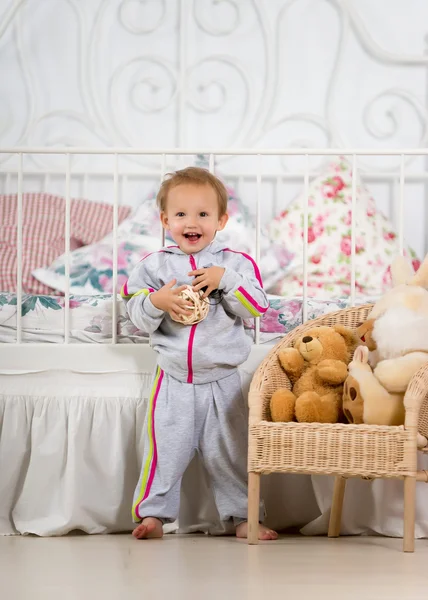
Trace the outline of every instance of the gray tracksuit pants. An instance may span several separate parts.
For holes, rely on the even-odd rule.
[[[178,518],[181,482],[183,475],[195,452],[199,451],[208,472],[218,511],[222,522],[234,518],[235,525],[247,518],[247,419],[245,403],[242,396],[240,378],[237,371],[220,380],[203,384],[190,384],[177,380],[158,367],[151,392],[146,420],[146,440],[141,473],[134,497],[132,515],[136,523],[149,516],[156,517],[165,522],[171,522]]]

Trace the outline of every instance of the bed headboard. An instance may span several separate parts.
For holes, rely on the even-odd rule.
[[[333,0],[214,1],[164,0],[139,3],[128,0],[97,3],[39,3],[36,18],[29,3],[19,0],[7,3],[0,26],[0,70],[1,147],[60,146],[99,148],[122,146],[145,148],[210,147],[259,149],[296,147],[393,149],[427,147],[428,123],[426,28],[428,3],[416,0],[413,12],[401,1],[388,0],[388,19],[383,18],[387,2],[367,3]],[[406,159],[406,188],[405,233],[420,254],[428,250],[427,222],[428,177],[426,156]],[[264,219],[282,209],[303,186],[303,165],[300,157],[275,157],[263,158]],[[396,222],[400,168],[399,156],[358,157],[358,168],[381,208]],[[71,193],[92,199],[112,201],[112,156],[90,154],[73,157],[71,168]],[[158,183],[161,169],[157,156],[134,156],[119,159],[120,201],[135,205]],[[64,193],[65,157],[53,155],[24,156],[24,189]],[[245,202],[255,208],[255,157],[222,155],[216,158],[219,171],[238,189]],[[16,164],[4,155],[0,157],[1,191],[16,191]],[[190,159],[166,156],[165,170],[173,169]],[[323,157],[311,159],[311,173],[319,171]]]

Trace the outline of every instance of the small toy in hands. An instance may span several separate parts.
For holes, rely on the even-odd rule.
[[[181,292],[180,297],[193,307],[188,309],[192,311],[190,315],[182,315],[177,319],[171,318],[175,321],[187,325],[193,325],[198,323],[205,319],[209,311],[209,302],[202,298],[204,292],[201,289],[199,292],[195,292],[191,286],[188,286]]]

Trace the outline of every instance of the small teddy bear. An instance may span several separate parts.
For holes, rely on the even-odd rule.
[[[343,396],[343,403],[342,407],[344,415],[349,423],[354,424],[364,424],[364,399],[361,392],[359,381],[354,376],[349,374],[344,383]],[[354,354],[355,357],[359,349],[357,349]]]
[[[286,422],[290,421],[332,423],[337,422],[343,418],[342,407],[343,384],[348,374],[347,366],[353,351],[357,343],[356,337],[352,330],[339,324],[332,327],[324,326],[311,328],[293,342],[293,347],[287,348],[278,354],[278,358],[293,386],[293,390],[281,389],[275,391],[270,401],[271,417],[274,422]]]
[[[349,366],[349,375],[344,385],[343,402],[343,411],[348,421],[353,424],[400,425],[404,424],[405,414],[403,400],[404,394],[390,393],[381,385],[374,375],[369,364],[369,349],[365,346],[360,346],[355,350],[353,358]]]

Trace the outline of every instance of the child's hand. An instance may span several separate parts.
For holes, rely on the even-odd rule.
[[[204,293],[203,298],[208,297],[210,293],[214,290],[218,289],[218,287],[225,271],[223,267],[213,266],[212,267],[195,270],[190,272],[188,276],[194,276],[195,278],[193,284],[193,290],[198,291],[206,286],[207,288]]]
[[[178,319],[180,315],[187,315],[191,314],[191,310],[185,310],[188,308],[194,308],[180,297],[180,293],[187,287],[185,285],[175,288],[176,280],[174,279],[157,291],[150,294],[151,301],[154,306],[159,309],[169,313],[171,317]]]

